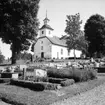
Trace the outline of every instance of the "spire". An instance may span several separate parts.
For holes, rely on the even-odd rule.
[[[47,9],[46,11],[46,19],[47,17]]]
[[[45,25],[50,21],[47,17],[47,9],[46,11],[46,16],[44,20],[42,21],[44,21],[44,25]]]

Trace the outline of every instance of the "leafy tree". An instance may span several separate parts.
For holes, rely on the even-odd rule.
[[[93,57],[95,55],[98,57],[100,57],[105,54],[105,18],[102,16],[98,14],[94,14],[96,15],[92,15],[87,21],[85,25],[84,30],[86,38],[86,39],[88,42],[88,50],[90,57]]]
[[[3,56],[0,50],[0,63],[4,63],[3,62],[5,59],[4,54]]]
[[[37,39],[37,38],[32,42],[31,47],[31,51],[34,52],[34,47],[36,43]]]
[[[26,52],[22,53],[19,53],[17,57],[18,61],[19,59],[26,60],[31,60],[32,58],[31,59],[32,55],[33,54]]]
[[[80,31],[79,37],[77,39],[75,43],[77,47],[77,49],[82,51],[82,55],[83,54],[87,55],[87,52],[88,42],[87,42],[83,31]]]
[[[39,5],[38,5],[40,0],[0,0],[0,37],[1,37],[3,42],[7,44],[10,44],[11,46],[12,55],[11,60],[12,58],[12,64],[16,63],[16,57],[19,53],[19,52],[24,50],[28,50],[30,45],[30,40],[34,40],[34,39],[37,35],[38,28],[39,24],[37,17],[37,16]]]
[[[66,26],[65,31],[67,34],[68,35],[66,39],[67,39],[67,40],[66,44],[67,42],[68,51],[70,51],[70,49],[74,49],[74,58],[76,58],[75,51],[75,49],[79,49],[83,50],[85,48],[86,44],[85,38],[82,31],[80,29],[81,27],[79,26],[83,23],[82,22],[80,19],[80,14],[78,13],[79,14],[71,15],[67,15]]]

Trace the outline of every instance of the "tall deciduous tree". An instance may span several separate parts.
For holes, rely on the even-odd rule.
[[[86,38],[86,40],[87,40],[89,44],[88,45],[88,51],[91,58],[92,56],[93,58],[94,54],[98,57],[101,57],[101,55],[105,55],[105,18],[102,16],[98,14],[94,15],[92,15],[87,21],[85,25],[84,30]]]
[[[74,49],[74,58],[76,58],[75,51],[75,49],[83,49],[84,45],[85,47],[85,42],[82,41],[83,39],[85,41],[85,39],[81,30],[80,31],[81,26],[79,26],[83,23],[82,22],[80,19],[80,14],[78,13],[79,14],[71,15],[67,15],[66,26],[65,31],[67,34],[67,44],[68,50],[73,49]]]
[[[4,54],[3,56],[0,50],[0,63],[4,63],[3,62],[5,59]]]
[[[20,51],[27,50],[29,49],[30,44],[30,40],[34,40],[34,39],[37,35],[38,27],[39,23],[37,17],[38,10],[39,6],[39,1],[41,0],[0,0],[0,37],[1,37],[3,42],[11,45],[12,57],[12,64],[16,63],[16,57]]]

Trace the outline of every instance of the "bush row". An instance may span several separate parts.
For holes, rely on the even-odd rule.
[[[74,84],[76,82],[72,79],[68,79],[64,81],[62,81],[61,84],[60,82],[61,86],[68,86]]]
[[[60,78],[56,78],[48,77],[38,77],[34,78],[26,79],[28,80],[36,82],[47,82],[52,83],[61,84],[63,86],[67,86],[72,85],[75,81],[73,79],[69,79],[65,78],[64,79]]]
[[[60,84],[62,80],[63,81],[64,81],[68,78],[61,79],[63,78],[59,78],[47,77],[38,77],[28,76],[24,79],[27,80],[37,82],[47,82]]]
[[[23,86],[21,87],[29,88],[33,90],[39,91],[43,91],[44,89],[47,90],[54,90],[58,88],[59,84],[54,84],[46,82],[37,82],[29,81],[21,80],[11,79],[11,80],[10,84],[18,86]]]
[[[105,73],[105,67],[98,67],[97,70],[98,68],[98,73]]]
[[[9,78],[0,78],[0,83],[9,83],[11,79]]]
[[[89,80],[94,79],[97,77],[97,70],[92,68],[79,69],[75,68],[66,68],[62,69],[50,68],[49,70],[48,68],[47,74],[49,77],[60,78],[65,78],[74,79],[76,83],[77,82],[80,82]]]

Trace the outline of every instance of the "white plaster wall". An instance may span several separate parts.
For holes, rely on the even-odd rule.
[[[50,37],[54,36],[52,34],[52,30],[46,29],[46,36]],[[50,34],[49,32],[50,30]]]
[[[41,34],[38,36],[43,37],[41,36],[46,36],[46,29],[41,29],[39,34]],[[44,31],[44,34],[42,34],[42,31]]]
[[[78,50],[75,50],[75,53],[76,57],[80,57],[82,53],[82,52]],[[70,57],[74,57],[74,49],[70,50],[69,58]]]
[[[45,37],[46,38],[42,38],[37,41],[34,47],[34,56],[36,59],[36,55],[38,57],[41,57],[41,52],[44,52],[44,57],[47,58],[51,58],[51,42]],[[41,46],[43,46],[43,50],[42,51]],[[43,43],[40,42],[44,41],[43,42]]]
[[[52,60],[54,57],[55,59],[58,58],[58,59],[61,59],[61,58],[65,59],[65,58],[68,58],[68,57],[74,57],[74,50],[72,49],[72,50],[70,50],[69,54],[68,54],[68,51],[66,47],[58,46],[57,45],[52,45],[52,56],[51,57],[52,57]],[[82,53],[81,51],[78,50],[75,50],[76,57],[80,57],[81,53]],[[63,54],[61,54],[61,49],[63,49]],[[58,53],[58,55],[57,54]],[[58,56],[58,57],[57,57]]]
[[[62,59],[69,57],[67,56],[68,52],[66,47],[65,47],[54,45],[52,45],[52,58],[58,58],[59,59],[64,58]],[[63,54],[61,54],[61,49],[63,49]]]
[[[47,29],[45,28],[46,29],[41,29],[39,33],[40,35],[39,34],[40,37],[45,36],[52,37],[52,30]],[[44,31],[44,34],[42,34],[42,31]],[[50,35],[49,33],[50,30]]]
[[[56,45],[51,44],[51,42],[45,37],[46,38],[42,38],[37,41],[34,47],[34,58],[36,58],[36,56],[40,58],[41,58],[41,52],[44,52],[44,57],[47,58],[51,58],[54,59],[52,58],[58,59],[56,58],[60,59],[63,58],[64,59],[70,57],[74,57],[74,55],[73,50],[74,52],[73,48],[72,51],[71,49],[68,56],[68,51],[66,47],[64,47]],[[76,57],[80,57],[81,53],[81,51],[77,50],[75,50]],[[63,49],[63,54],[61,54],[61,49]],[[43,50],[41,50],[41,46],[43,46]],[[40,42],[44,41],[43,42],[43,43]]]

